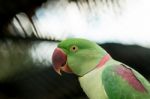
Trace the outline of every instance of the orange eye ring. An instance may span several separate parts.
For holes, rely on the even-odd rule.
[[[74,45],[70,47],[70,51],[75,52],[79,49],[78,48],[76,45]]]

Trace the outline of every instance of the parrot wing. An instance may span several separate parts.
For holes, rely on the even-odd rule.
[[[102,73],[102,82],[104,86],[105,91],[109,99],[150,99],[150,85],[148,81],[141,75],[137,72],[131,68],[123,64],[119,64],[119,65],[112,66],[112,65],[105,67],[105,68]]]

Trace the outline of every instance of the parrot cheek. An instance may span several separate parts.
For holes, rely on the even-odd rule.
[[[52,61],[54,70],[60,75],[61,75],[61,71],[68,72],[66,73],[71,73],[72,72],[68,65],[67,64],[67,56],[62,49],[58,48],[57,47],[54,51],[53,55],[52,56]]]

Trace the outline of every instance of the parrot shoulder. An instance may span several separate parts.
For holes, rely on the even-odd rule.
[[[110,97],[112,99],[135,99],[140,99],[144,97],[146,97],[143,99],[150,99],[147,97],[150,97],[150,85],[148,81],[141,75],[136,71],[129,67],[124,64],[120,64],[114,65],[110,64],[112,65],[105,67],[102,74],[102,82],[104,86],[106,92],[109,98]]]

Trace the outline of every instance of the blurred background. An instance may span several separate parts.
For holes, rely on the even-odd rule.
[[[79,83],[75,75],[65,74],[65,73],[61,76],[55,73],[52,68],[51,59],[52,53],[54,49],[60,41],[69,38],[77,37],[84,38],[91,40],[99,44],[111,54],[113,58],[125,63],[140,72],[146,79],[150,81],[150,38],[150,5],[150,0],[12,0],[0,0],[0,99],[88,99],[80,87]]]

